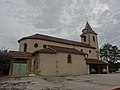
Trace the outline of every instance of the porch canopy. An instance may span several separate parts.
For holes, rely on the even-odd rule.
[[[108,64],[110,63],[105,62],[100,60],[87,58],[86,60],[86,64],[90,65],[89,66],[90,75],[91,74],[97,74],[104,73],[108,73]]]
[[[107,62],[95,59],[93,59],[87,58],[86,61],[87,64],[95,64],[99,65],[100,63],[100,65],[105,64],[103,65],[108,65],[110,63],[107,63]]]

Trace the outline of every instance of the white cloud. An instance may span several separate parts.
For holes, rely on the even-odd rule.
[[[9,48],[12,49],[18,49],[18,47],[17,40],[24,36],[33,34],[37,32],[38,33],[61,37],[69,39],[78,40],[80,39],[79,35],[81,34],[81,31],[84,27],[86,20],[88,20],[95,31],[99,34],[100,44],[100,45],[108,42],[117,45],[120,43],[120,35],[119,37],[120,31],[119,32],[120,26],[120,5],[119,7],[120,0],[70,0],[0,0],[0,32],[1,30],[0,37],[0,47],[4,46]]]

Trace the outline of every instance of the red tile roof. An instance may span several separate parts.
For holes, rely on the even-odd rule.
[[[47,53],[54,54],[58,53],[54,50],[50,48],[43,48],[45,49],[41,49],[34,52],[33,55],[39,53]]]
[[[73,48],[62,47],[58,46],[48,45],[47,46],[57,51],[58,52],[68,53],[77,54],[85,55],[87,53],[84,53],[80,51]]]
[[[20,42],[21,40],[30,39],[34,39],[43,40],[55,42],[60,43],[71,45],[83,47],[96,49],[94,48],[96,47],[93,47],[88,44],[87,44],[80,42],[69,40],[64,39],[60,38],[58,38],[50,36],[39,34],[35,34],[30,36],[24,37],[17,41]]]
[[[88,58],[87,60],[86,58],[86,63],[89,64],[109,64],[109,63],[101,61],[96,59],[92,59]]]
[[[28,59],[31,59],[32,58],[32,54],[28,52],[15,51],[10,51],[9,53],[12,57],[13,58]]]
[[[85,55],[87,53],[84,53],[73,48],[59,47],[60,46],[47,45],[48,48],[38,50],[33,53],[33,55],[37,53],[45,53],[56,54],[57,52],[68,53],[76,54]]]

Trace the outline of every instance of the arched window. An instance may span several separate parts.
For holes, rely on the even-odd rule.
[[[85,35],[83,39],[84,41],[85,43],[86,41],[86,37]]]
[[[81,52],[83,52],[83,49],[81,49]]]
[[[45,43],[43,46],[43,48],[46,48],[47,47]]]
[[[71,55],[68,55],[67,59],[67,63],[72,63]]]
[[[24,43],[24,52],[27,52],[27,45],[28,44]]]
[[[95,36],[93,36],[93,41],[95,41]]]

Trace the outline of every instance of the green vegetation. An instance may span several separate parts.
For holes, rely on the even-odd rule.
[[[100,49],[100,56],[101,60],[103,60],[104,62],[104,60],[109,62],[109,64],[110,72],[115,71],[117,71],[120,67],[120,51],[117,46],[113,46],[113,45],[106,43],[108,44],[104,44]]]
[[[9,71],[12,60],[12,59],[8,52],[5,50],[4,51],[0,50],[0,76],[5,75],[9,75]]]

